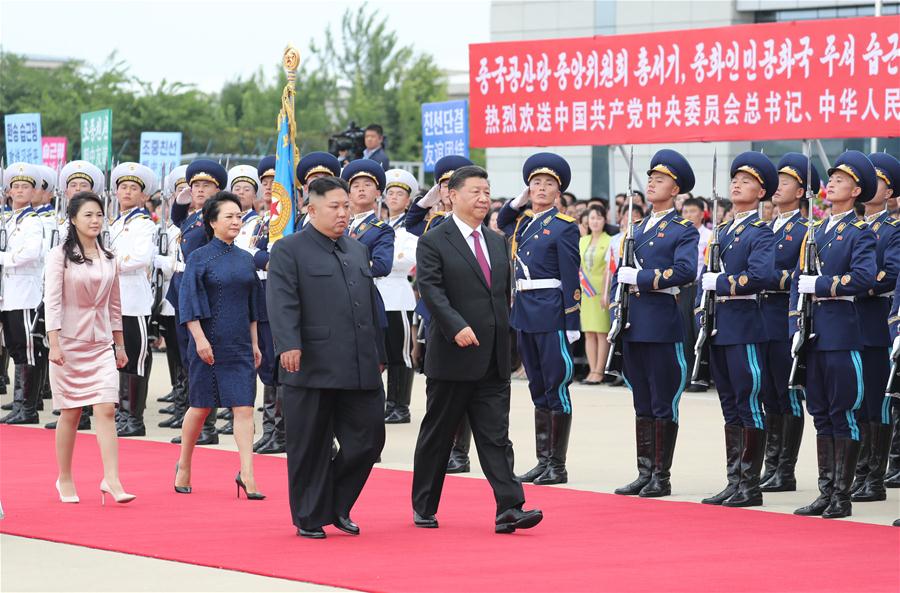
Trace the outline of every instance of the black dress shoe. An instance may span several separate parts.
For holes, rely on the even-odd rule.
[[[517,507],[505,511],[496,517],[495,526],[495,533],[513,533],[518,529],[527,529],[536,526],[544,518],[541,510],[537,509],[525,511]]]
[[[417,514],[419,513],[414,512],[414,522],[415,526],[423,528],[438,528],[438,522],[435,515],[430,515],[424,516]]]
[[[447,464],[446,474],[466,473],[470,473],[470,462],[468,458],[464,459],[460,459],[451,457]]]
[[[350,535],[360,535],[360,530],[357,524],[356,524],[348,517],[338,517],[333,524],[339,530]]]
[[[318,528],[309,529],[297,528],[297,535],[301,537],[312,539],[323,539],[327,537],[323,529],[320,527]]]
[[[170,403],[174,401],[174,389],[167,394],[161,397],[158,397],[156,401],[161,402]]]
[[[394,407],[385,417],[384,424],[402,424],[411,422],[410,414],[408,409],[402,409],[398,407]]]
[[[233,420],[228,420],[225,425],[216,429],[217,434],[229,435],[233,434]]]
[[[82,412],[77,429],[78,430],[90,430],[91,426],[90,417],[83,413]],[[47,429],[55,430],[57,426],[57,421],[53,421],[48,423],[43,426]]]

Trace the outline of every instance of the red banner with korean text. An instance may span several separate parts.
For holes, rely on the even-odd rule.
[[[626,35],[479,44],[470,44],[470,144],[476,147],[627,144],[707,141],[900,136],[900,16],[890,16],[790,22]]]

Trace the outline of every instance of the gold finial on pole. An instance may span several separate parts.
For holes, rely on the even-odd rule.
[[[292,44],[288,44],[283,55],[283,64],[287,77],[289,86],[293,89],[295,87],[296,73],[299,65],[300,55],[299,51]]]

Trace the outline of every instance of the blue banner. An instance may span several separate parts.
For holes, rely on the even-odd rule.
[[[270,244],[285,236],[294,232],[295,219],[294,188],[295,169],[294,148],[291,120],[283,111],[280,117],[276,155],[275,177],[272,190],[271,212],[269,230]]]
[[[42,148],[41,118],[40,113],[25,113],[23,114],[11,114],[5,115],[5,126],[6,158],[7,164],[18,162],[26,162],[34,164],[43,164]]]
[[[142,132],[140,139],[140,154],[139,159],[140,163],[152,169],[158,177],[162,175],[163,167],[167,173],[181,164],[182,144],[182,132]]]
[[[463,100],[421,104],[422,118],[423,162],[426,172],[433,172],[435,163],[444,156],[451,155],[459,155],[469,158],[468,100]]]

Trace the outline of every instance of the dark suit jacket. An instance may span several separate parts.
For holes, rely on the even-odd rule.
[[[276,242],[271,250],[267,287],[268,313],[277,355],[292,349],[301,349],[300,372],[290,373],[279,367],[279,381],[286,384],[314,388],[343,389],[375,389],[381,385],[380,363],[385,360],[382,332],[377,322],[376,293],[366,247],[345,235],[334,242],[309,225],[302,231],[294,233]]]
[[[491,267],[492,286],[489,290],[475,257],[455,222],[450,220],[420,237],[417,248],[417,286],[431,316],[425,359],[425,373],[428,378],[453,381],[473,381],[482,379],[495,359],[499,376],[504,379],[510,376],[510,337],[509,324],[510,286],[510,262],[504,238],[482,225],[481,230],[485,239]],[[481,345],[461,348],[453,341],[456,334],[467,326],[471,327]]]
[[[384,170],[390,169],[390,165],[389,158],[384,148],[380,147],[373,152],[368,158],[371,160],[375,160],[381,164]]]

